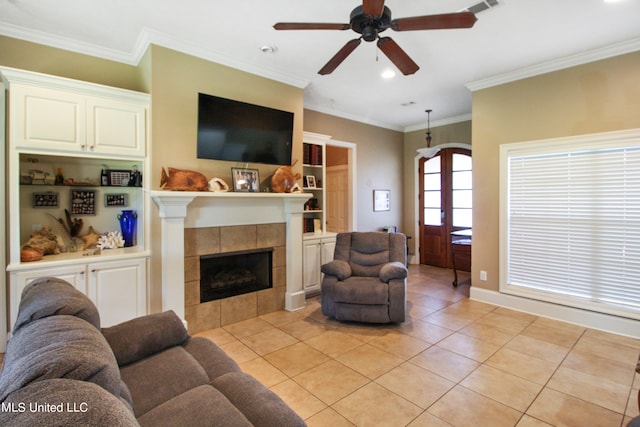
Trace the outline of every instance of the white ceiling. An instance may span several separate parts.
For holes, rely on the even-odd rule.
[[[470,29],[401,32],[386,31],[413,59],[422,68],[410,77],[397,72],[396,78],[385,80],[379,76],[385,68],[395,68],[373,43],[362,43],[331,75],[321,76],[316,73],[347,41],[359,36],[351,31],[276,31],[271,26],[279,21],[348,23],[351,10],[361,3],[357,0],[109,0],[0,0],[0,34],[136,65],[150,42],[303,88],[306,108],[398,130],[421,129],[426,125],[426,109],[432,109],[431,126],[470,118],[472,89],[640,49],[640,0],[621,0],[612,4],[601,0],[500,0],[498,6],[478,14],[475,26]],[[482,0],[386,0],[395,18],[462,11]],[[276,46],[276,53],[262,53],[262,45]]]

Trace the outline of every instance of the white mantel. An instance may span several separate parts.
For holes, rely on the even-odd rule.
[[[162,294],[162,310],[173,310],[181,319],[185,319],[184,270],[184,229],[284,222],[286,226],[286,283],[285,308],[290,311],[303,308],[305,304],[305,293],[303,289],[303,243],[302,239],[304,203],[313,195],[304,193],[294,194],[272,193],[208,192],[150,191],[150,195],[158,207],[161,220]]]

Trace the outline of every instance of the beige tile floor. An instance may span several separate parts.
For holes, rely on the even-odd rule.
[[[634,369],[640,353],[640,341],[473,301],[468,298],[468,280],[457,289],[451,286],[451,270],[422,266],[410,266],[407,297],[408,320],[400,325],[369,325],[337,322],[322,315],[318,297],[308,299],[305,309],[294,312],[281,311],[200,333],[218,344],[247,371],[284,399],[311,426],[507,426],[530,427],[538,426],[604,427],[623,426],[638,413],[637,396],[640,380]]]

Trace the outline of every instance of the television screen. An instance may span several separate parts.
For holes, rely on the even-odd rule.
[[[291,165],[294,113],[199,93],[198,116],[197,158],[250,163],[258,163],[278,165]]]

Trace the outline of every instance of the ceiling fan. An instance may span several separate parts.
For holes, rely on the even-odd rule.
[[[321,23],[303,23],[283,22],[274,24],[275,30],[346,30],[350,29],[360,34],[360,37],[349,41],[336,53],[318,73],[324,75],[332,73],[355,49],[363,39],[368,42],[377,40],[377,45],[380,49],[396,66],[405,75],[412,75],[420,68],[400,47],[396,42],[389,37],[380,37],[379,34],[389,28],[395,31],[405,31],[468,28],[472,27],[477,19],[473,13],[469,11],[445,14],[418,16],[391,20],[391,10],[384,5],[384,0],[363,0],[362,6],[358,6],[351,12],[349,24]]]

